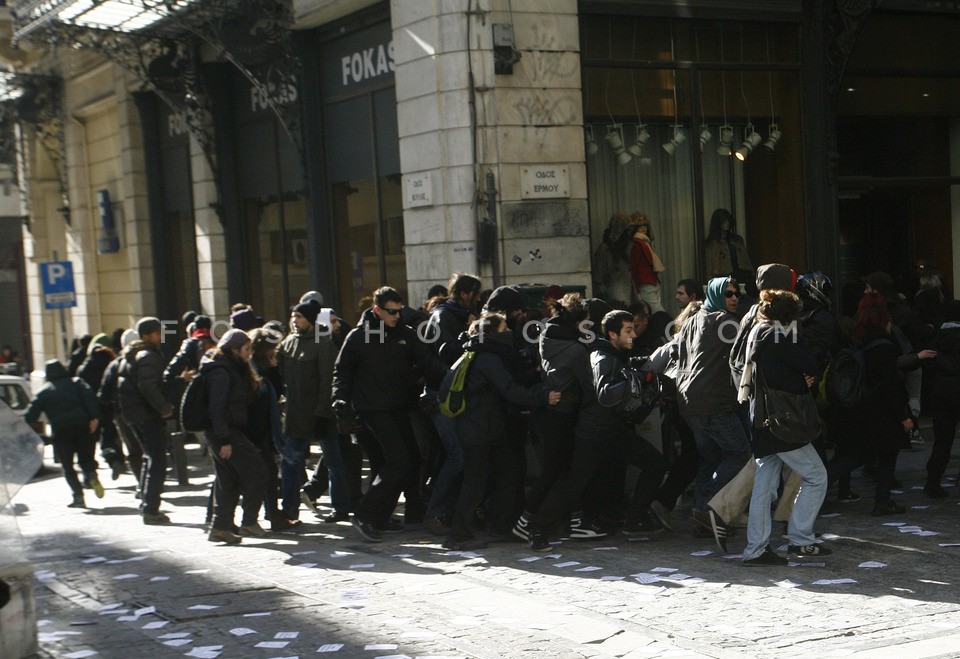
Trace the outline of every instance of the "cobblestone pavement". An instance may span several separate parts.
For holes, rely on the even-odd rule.
[[[68,509],[69,491],[59,474],[30,484],[17,496],[21,530],[37,572],[37,607],[42,657],[167,657],[527,657],[953,657],[960,656],[960,546],[942,546],[960,542],[960,498],[927,500],[919,489],[927,448],[901,454],[899,473],[905,490],[894,498],[907,507],[907,514],[890,518],[870,517],[871,496],[852,504],[828,504],[818,526],[837,553],[822,559],[800,559],[789,567],[748,569],[689,531],[687,499],[676,512],[676,532],[633,541],[620,537],[590,543],[562,542],[550,556],[535,556],[522,544],[494,545],[476,555],[452,555],[422,531],[408,530],[376,545],[361,543],[349,524],[308,523],[305,532],[246,540],[232,548],[207,542],[202,526],[210,476],[207,468],[196,468],[190,487],[169,483],[165,507],[174,522],[170,527],[144,527],[136,514],[131,475],[108,484],[106,499],[98,500],[88,493],[89,510]],[[913,525],[936,534],[905,532],[886,523]],[[854,480],[854,489],[866,496],[872,483]],[[742,550],[743,537],[731,540],[731,551]],[[191,452],[192,465],[203,465],[200,455]],[[956,459],[947,474],[957,474]]]

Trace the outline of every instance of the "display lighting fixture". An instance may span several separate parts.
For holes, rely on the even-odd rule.
[[[777,123],[774,123],[769,126],[768,133],[769,133],[768,138],[763,144],[764,149],[769,152],[773,153],[782,135]]]
[[[670,155],[674,155],[677,147],[686,141],[686,136],[681,125],[678,124],[673,126],[673,134],[670,140],[662,145],[662,148]]]
[[[627,151],[634,156],[640,157],[643,146],[647,143],[651,136],[645,124],[638,124],[635,128],[635,142],[627,148]]]
[[[592,125],[588,125],[585,130],[585,148],[587,155],[594,156],[599,150],[599,146],[595,139]]]
[[[733,152],[732,148],[734,136],[734,128],[730,125],[726,124],[720,127],[720,131],[718,139],[719,143],[716,152],[722,156],[731,156]]]
[[[623,165],[627,164],[632,159],[632,155],[624,148],[622,124],[618,123],[607,125],[607,132],[605,138],[606,141],[616,156],[618,164]]]
[[[740,148],[737,149],[734,155],[741,162],[745,161],[750,154],[762,142],[762,136],[755,131],[752,124],[747,124],[745,131],[746,136]]]
[[[701,154],[703,151],[705,146],[712,138],[712,134],[707,126],[704,126],[699,135],[700,148]]]

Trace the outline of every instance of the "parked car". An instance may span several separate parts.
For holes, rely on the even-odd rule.
[[[0,375],[0,399],[4,402],[13,410],[22,416],[25,412],[29,404],[32,397],[30,385],[29,381],[22,377],[10,375]]]

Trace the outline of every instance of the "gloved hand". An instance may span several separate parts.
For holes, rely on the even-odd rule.
[[[360,422],[355,412],[352,407],[347,401],[341,400],[335,400],[331,406],[336,418],[337,432],[341,434],[348,435],[355,434],[361,426]]]

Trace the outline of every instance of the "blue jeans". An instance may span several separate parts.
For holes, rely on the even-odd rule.
[[[706,512],[709,500],[741,470],[751,456],[749,439],[741,419],[735,411],[716,414],[700,415],[689,414],[683,417],[694,434],[700,459],[696,483],[694,508]]]
[[[743,553],[743,559],[753,558],[760,555],[768,543],[771,532],[771,505],[777,495],[782,465],[786,464],[803,479],[788,522],[788,537],[791,544],[799,546],[815,543],[814,524],[827,490],[827,472],[820,457],[811,443],[791,451],[755,458],[757,468],[750,506],[747,531],[748,544]]]
[[[281,454],[283,458],[281,464],[281,513],[289,519],[298,519],[300,503],[300,490],[303,484],[304,473],[307,453],[309,448],[309,440],[297,439],[284,435]]]
[[[463,451],[456,436],[456,420],[439,413],[432,418],[445,451],[446,456],[433,484],[431,497],[426,512],[427,516],[440,518],[445,520],[449,519],[452,515],[457,503],[457,497],[461,484],[463,473]]]
[[[328,475],[331,504],[336,512],[341,513],[351,512],[353,505],[349,492],[346,469],[340,443],[340,437],[335,433],[319,439],[319,443],[322,451]]]

